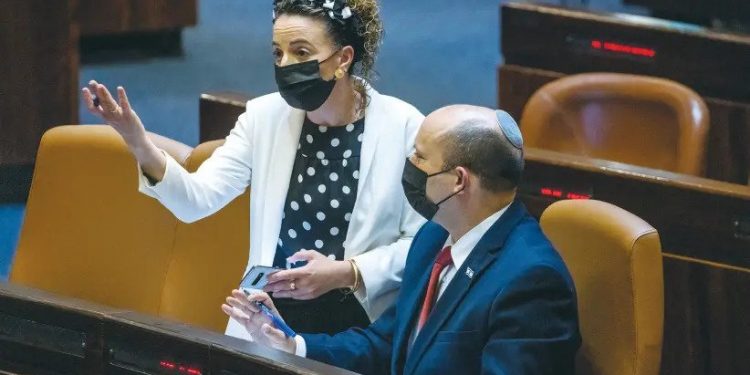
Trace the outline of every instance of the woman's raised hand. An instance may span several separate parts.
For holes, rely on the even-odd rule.
[[[117,88],[118,100],[116,101],[105,86],[93,80],[89,82],[88,87],[82,88],[83,100],[90,113],[94,114],[116,130],[121,135],[131,148],[139,146],[138,142],[142,142],[146,136],[145,128],[138,116],[131,107],[124,88],[120,87]],[[95,94],[98,104],[93,100]]]
[[[166,167],[166,158],[158,149],[148,137],[145,128],[137,114],[131,107],[124,88],[117,87],[118,100],[116,101],[105,86],[91,79],[88,86],[82,89],[82,99],[88,110],[116,130],[122,137],[135,157],[145,173],[153,179],[159,181],[163,178]]]

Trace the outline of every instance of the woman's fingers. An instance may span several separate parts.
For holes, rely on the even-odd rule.
[[[119,103],[123,110],[123,114],[127,114],[131,113],[131,107],[125,90],[123,86],[118,86],[117,90],[118,94]]]
[[[278,271],[268,275],[268,279],[269,283],[274,283],[282,281],[287,281],[287,282],[302,278],[308,274],[306,267],[300,267],[300,268]]]
[[[97,87],[96,93],[103,111],[106,114],[114,114],[118,112],[119,107],[117,103],[112,96],[107,88],[103,84],[98,84]]]
[[[294,263],[301,261],[311,261],[319,257],[326,257],[317,251],[311,250],[307,250],[303,249],[295,253],[291,256],[287,258],[287,261]]]
[[[94,115],[101,116],[101,109],[97,106],[94,105],[93,96],[89,88],[85,87],[82,90],[82,99],[88,110]]]
[[[264,292],[269,293],[274,293],[291,290],[291,286],[292,280],[282,280],[276,282],[267,284],[263,289]],[[295,286],[296,288],[296,283]]]
[[[97,91],[98,82],[94,80],[90,80],[88,84],[88,89],[89,87],[90,92],[94,93],[98,92]]]
[[[98,86],[99,86],[98,82],[94,80],[90,80],[86,88],[90,96],[90,103],[98,112],[101,117],[102,113],[102,109],[100,105],[100,101],[98,97]]]

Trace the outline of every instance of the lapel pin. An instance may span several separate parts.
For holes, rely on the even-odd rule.
[[[465,272],[466,276],[468,276],[470,279],[473,278],[474,274],[474,271],[470,268],[468,266]]]

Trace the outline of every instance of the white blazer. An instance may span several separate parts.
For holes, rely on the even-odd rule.
[[[181,221],[192,222],[213,214],[245,191],[251,184],[250,211],[250,252],[248,268],[253,265],[272,265],[280,232],[282,215],[304,119],[306,112],[290,107],[277,92],[248,101],[246,108],[223,145],[191,175],[168,155],[166,171],[163,180],[152,187],[141,172],[139,191],[157,199]],[[417,131],[424,117],[417,109],[401,100],[381,94],[369,87],[370,103],[366,111],[364,132],[361,151],[358,193],[344,244],[345,258],[354,258],[360,269],[365,291],[356,295],[373,322],[394,301],[400,285],[406,257],[412,238],[424,221],[409,205],[403,193],[401,182],[404,161],[412,150]],[[246,330],[230,319],[227,334],[248,339]]]

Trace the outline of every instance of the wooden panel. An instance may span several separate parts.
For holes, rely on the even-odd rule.
[[[112,308],[91,304],[80,300],[68,299],[63,300],[52,294],[25,287],[0,283],[0,326],[0,370],[16,371],[21,374],[102,374],[103,339],[100,322],[106,314],[118,311]],[[15,327],[19,335],[14,335],[12,330],[7,329],[9,325]]]
[[[213,92],[202,94],[200,98],[200,130],[199,137],[201,143],[213,140],[224,139],[235,125],[238,118],[245,110],[246,103],[253,97],[244,94],[229,92]]]
[[[612,203],[641,217],[659,230],[664,247],[678,255],[750,268],[750,238],[736,231],[735,221],[750,220],[750,187],[602,160],[575,156],[544,150],[529,148],[525,151],[526,165],[521,191],[523,195],[532,199],[531,210],[537,214],[555,199],[543,196],[541,189],[546,188],[590,195],[594,198]]]
[[[78,123],[77,89],[78,81],[78,32],[72,21],[75,1],[21,0],[1,0],[0,5],[0,56],[4,56],[0,67],[0,145],[0,200],[23,200],[28,192],[30,173],[42,134],[54,125]]]
[[[750,60],[750,35],[721,33],[702,28],[676,24],[653,18],[631,16],[619,14],[578,11],[557,7],[516,3],[502,4],[502,51],[505,63],[566,73],[576,73],[596,71],[606,71],[650,75],[671,79],[689,86],[702,95],[746,102],[750,101],[750,86],[736,78],[746,76]],[[647,54],[634,52],[634,47],[649,51]],[[593,48],[593,41],[599,41],[599,48]]]
[[[665,329],[662,365],[662,375],[679,375],[708,374],[717,375],[746,374],[750,373],[750,356],[746,356],[750,349],[750,322],[747,318],[747,314],[750,309],[750,269],[734,268],[666,254],[664,258],[664,277],[670,288],[669,293],[665,294]]]
[[[711,1],[701,0],[624,0],[625,4],[639,5],[649,8],[655,16],[682,21],[699,23],[709,25],[716,19],[722,22],[724,27],[740,26],[746,29],[750,26],[750,4],[745,0],[715,0]]]
[[[750,184],[750,104],[729,101],[708,97],[703,97],[710,111],[711,127],[709,133],[706,154],[706,177],[718,180],[742,184]],[[562,73],[511,65],[501,65],[498,70],[498,107],[507,111],[521,122],[523,109],[529,98],[543,85],[566,75]]]
[[[81,35],[86,36],[132,32],[139,32],[178,29],[188,26],[194,26],[197,22],[197,0],[109,0],[105,1],[95,0],[80,0],[80,8],[78,14],[81,27]]]
[[[557,199],[543,194],[551,191],[563,197],[570,193],[585,195],[614,204],[643,218],[659,231],[664,254],[665,310],[665,333],[662,367],[662,374],[746,374],[750,369],[750,359],[745,355],[750,349],[750,322],[745,317],[750,308],[750,227],[750,187],[611,162],[527,148],[525,176],[520,195],[533,215],[539,217],[545,208]]]

